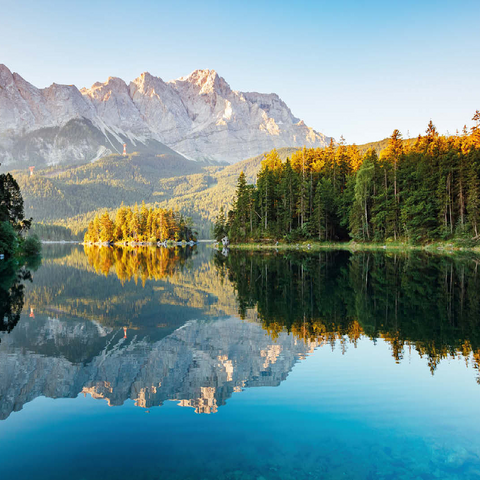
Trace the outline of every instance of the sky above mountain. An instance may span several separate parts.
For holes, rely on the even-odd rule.
[[[386,137],[397,127],[406,137],[419,135],[431,118],[442,133],[453,133],[465,124],[470,125],[474,111],[480,108],[479,76],[480,31],[478,24],[480,5],[478,1],[342,1],[244,1],[232,2],[206,0],[202,2],[187,0],[181,2],[144,0],[143,2],[90,0],[70,2],[54,0],[13,2],[0,0],[0,61],[38,87],[45,87],[54,82],[86,87],[112,76],[131,79],[144,70],[169,81],[197,68],[216,69],[235,90],[278,93],[295,114],[316,130],[338,139],[342,134],[348,142],[361,143]]]

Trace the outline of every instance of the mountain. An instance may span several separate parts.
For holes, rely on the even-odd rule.
[[[121,78],[110,77],[105,83],[96,82],[92,87],[79,90],[73,85],[52,84],[49,88],[39,89],[0,64],[0,161],[5,167],[46,166],[90,162],[112,153],[121,153],[126,142],[128,152],[169,155],[173,158],[186,158],[191,160],[236,162],[274,148],[302,146],[315,147],[326,145],[331,139],[313,130],[293,115],[287,105],[275,94],[264,94],[232,90],[226,81],[213,70],[197,70],[188,76],[167,82],[146,72],[127,85]]]

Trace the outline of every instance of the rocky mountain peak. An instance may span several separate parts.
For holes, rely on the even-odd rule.
[[[98,100],[107,101],[114,92],[127,93],[128,88],[125,82],[121,79],[117,77],[109,77],[105,83],[97,82],[90,87],[90,89],[84,88],[80,90],[81,95],[87,96],[98,99]]]
[[[205,69],[196,69],[188,75],[180,77],[177,81],[186,81],[192,83],[203,84],[209,80],[213,83],[217,78],[220,78],[218,74],[215,70]]]
[[[228,83],[214,70],[205,69],[203,70],[195,70],[190,75],[182,77],[169,83],[173,85],[177,88],[184,88],[187,86],[191,86],[193,91],[200,95],[208,95],[214,93],[218,93],[223,96],[225,96],[231,93],[231,89]]]
[[[123,142],[131,143],[131,150],[155,152],[159,142],[190,159],[235,162],[264,152],[273,148],[301,146],[315,147],[327,145],[330,139],[308,127],[296,117],[278,95],[236,91],[213,69],[198,69],[187,76],[166,82],[146,71],[128,84],[118,77],[109,77],[106,82],[98,82],[80,91],[73,85],[54,84],[42,90],[30,84],[17,74],[12,74],[5,65],[0,65],[0,163],[31,162],[30,154],[34,151],[37,165],[40,157],[47,164],[77,161],[93,161],[106,151],[118,151]],[[51,133],[45,139],[42,130],[46,127],[62,128],[71,120],[87,121],[89,126],[73,135],[68,150],[61,150]],[[62,145],[67,145],[69,141],[66,137]],[[90,135],[90,139],[81,136]]]
[[[148,72],[144,72],[135,80],[133,81],[137,81],[139,80],[144,83],[149,83],[159,77],[154,77],[153,75]]]
[[[4,87],[7,81],[13,79],[13,77],[12,73],[5,64],[0,64],[0,87]]]
[[[159,77],[153,75],[148,72],[145,72],[131,82],[129,86],[130,92],[130,96],[133,98],[136,92],[138,91],[146,95],[154,95],[158,91],[160,92],[165,90],[167,84]]]

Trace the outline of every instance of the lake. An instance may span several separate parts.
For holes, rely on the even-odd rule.
[[[464,253],[451,257],[424,253],[323,251],[319,253],[273,252],[266,254],[232,251],[225,255],[205,245],[189,248],[112,249],[66,245],[44,245],[42,264],[0,281],[0,314],[4,317],[0,335],[0,475],[3,480],[216,479],[231,480],[310,479],[480,479],[480,258]]]

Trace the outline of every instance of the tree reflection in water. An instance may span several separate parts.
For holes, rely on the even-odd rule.
[[[195,248],[185,247],[166,248],[146,247],[102,247],[85,245],[84,250],[90,264],[95,268],[96,272],[107,276],[113,272],[123,283],[132,279],[136,282],[140,279],[144,285],[147,280],[156,279],[157,280],[171,276],[175,271],[182,270],[191,256]]]
[[[25,290],[24,281],[32,281],[32,275],[31,271],[37,269],[41,262],[41,256],[28,258],[24,265],[19,265],[18,261],[15,259],[0,263],[0,332],[10,332],[17,324],[24,306]]]
[[[478,272],[479,259],[470,255],[450,257],[417,252],[406,253],[325,251],[315,255],[299,254],[263,254],[233,250],[228,257],[217,254],[214,259],[219,274],[229,277],[238,294],[239,315],[244,317],[249,309],[256,308],[261,322],[274,338],[283,328],[300,337],[322,339],[333,346],[338,343],[344,351],[349,343],[355,345],[359,338],[368,337],[374,342],[380,337],[390,344],[395,361],[401,362],[406,348],[415,348],[421,356],[426,356],[432,375],[441,360],[462,356],[478,370],[480,362],[480,280]]]

